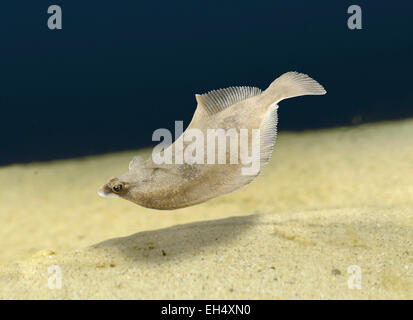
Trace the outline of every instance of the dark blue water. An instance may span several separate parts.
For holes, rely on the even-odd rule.
[[[413,115],[413,62],[413,1],[407,1],[211,1],[42,1],[19,1],[3,0],[0,5],[0,164],[80,156],[152,145],[151,134],[157,127],[173,128],[174,120],[183,120],[188,125],[195,108],[194,94],[234,85],[251,85],[264,88],[281,73],[292,70],[308,73],[326,87],[328,95],[320,97],[302,97],[281,102],[279,129],[297,130],[337,126],[360,122],[402,118]],[[47,7],[53,4],[61,5],[63,13],[63,29],[51,31],[47,27]],[[363,30],[347,29],[347,7],[352,4],[359,4],[363,11]]]

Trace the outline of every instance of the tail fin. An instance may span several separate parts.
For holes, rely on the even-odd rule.
[[[319,83],[308,76],[304,74],[296,72],[287,72],[275,80],[263,93],[271,96],[271,100],[276,104],[280,101],[284,99],[305,95],[324,95],[326,92],[324,88]]]

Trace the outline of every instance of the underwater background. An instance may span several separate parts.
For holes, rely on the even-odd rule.
[[[2,1],[0,5],[0,109],[1,165],[82,156],[152,146],[151,135],[156,128],[173,128],[175,120],[183,120],[188,125],[196,106],[194,94],[235,85],[250,85],[264,89],[282,73],[294,70],[308,74],[325,86],[328,92],[326,97],[297,98],[281,104],[279,126],[281,130],[299,130],[347,125],[413,116],[412,70],[413,42],[412,31],[413,3],[409,1],[286,1],[119,1],[41,1]],[[49,30],[47,26],[47,7],[53,4],[62,6],[63,30]],[[349,30],[347,9],[353,3],[362,8],[362,30]]]

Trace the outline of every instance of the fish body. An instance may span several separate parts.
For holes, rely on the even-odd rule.
[[[270,159],[276,138],[278,117],[277,112],[279,100],[304,95],[321,95],[327,93],[322,86],[306,75],[295,72],[288,72],[279,77],[265,91],[252,87],[234,87],[212,91],[202,95],[195,95],[198,105],[190,124],[183,134],[172,144],[166,147],[162,152],[170,154],[172,158],[171,163],[159,163],[154,161],[154,157],[144,161],[136,157],[131,161],[128,172],[110,180],[98,190],[99,195],[107,197],[120,197],[147,208],[170,210],[186,207],[204,202],[219,196],[236,190],[252,181],[259,175],[263,168]],[[234,156],[228,144],[229,137],[224,144],[218,145],[208,153],[208,134],[213,129],[233,133],[239,138],[242,134],[242,129],[246,132],[248,151],[255,146],[259,149],[258,157],[259,169],[249,174],[244,173],[245,166],[243,162],[241,148]],[[183,154],[193,140],[187,138],[193,136],[193,131],[203,136],[204,151],[200,161],[192,162],[179,161],[177,154]],[[224,155],[225,163],[208,163],[208,157],[212,152],[215,159],[219,159],[219,154]],[[254,142],[253,132],[255,128],[259,138],[258,142]]]

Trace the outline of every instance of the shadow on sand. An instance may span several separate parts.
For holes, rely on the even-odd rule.
[[[161,263],[171,261],[179,258],[180,260],[202,254],[204,250],[211,246],[215,246],[219,252],[221,246],[236,239],[258,222],[258,215],[250,215],[216,220],[192,223],[170,227],[164,229],[141,232],[125,237],[109,239],[93,246],[89,249],[98,251],[115,258],[120,256],[131,260],[137,262]]]

